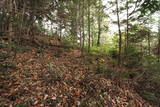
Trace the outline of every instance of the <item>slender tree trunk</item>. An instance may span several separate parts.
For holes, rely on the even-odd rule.
[[[129,13],[128,0],[126,0],[126,11],[127,15],[126,20],[126,31],[125,44],[125,48],[126,60],[128,60],[127,58],[128,56],[128,52],[127,54],[128,50],[127,52],[129,44]]]
[[[100,6],[101,0],[99,0],[99,4],[98,13],[98,35],[97,46],[100,46],[100,42],[101,34],[101,11],[99,10],[101,10]]]
[[[141,48],[141,52],[143,52],[143,39],[140,44]]]
[[[129,12],[128,4],[128,0],[127,1],[127,23],[126,23],[127,25],[126,38],[127,45],[126,45],[128,49],[129,41],[129,14],[128,10]]]
[[[158,55],[158,62],[160,62],[160,17],[159,15],[159,19],[158,32],[158,53],[157,51]]]
[[[117,22],[119,34],[119,54],[118,61],[118,65],[121,66],[122,57],[121,59],[122,56],[121,55],[122,51],[121,53],[122,49],[122,36],[120,23],[119,14],[119,9],[118,0],[116,0],[116,4],[117,16]]]
[[[84,52],[83,51],[84,51],[85,39],[85,30],[84,26],[85,28],[84,23],[84,13],[85,5],[84,0],[82,2],[83,7],[82,5],[82,33],[83,39],[82,44],[82,56]]]
[[[91,35],[90,32],[91,34],[90,29],[90,0],[88,0],[88,52],[90,52],[91,42]]]
[[[160,62],[160,34],[159,32],[158,43],[158,62]]]
[[[93,48],[94,44],[94,36],[92,35],[94,35],[92,31],[91,33],[91,38],[92,42],[91,45]]]
[[[9,29],[9,46],[11,50],[12,40],[14,34],[13,33],[13,25],[12,21],[13,17],[13,2],[14,1],[10,0],[9,5],[9,10],[10,16]]]
[[[71,18],[71,34],[73,38],[72,37],[73,41],[73,44],[77,43],[77,29],[78,31],[77,26],[77,14],[78,16],[77,12],[78,8],[77,10],[77,0],[73,0],[69,3],[71,3],[71,8],[72,6],[71,11],[71,15],[72,13]]]
[[[150,47],[151,49],[150,42],[150,31],[148,28],[148,51],[149,56],[150,54]],[[150,28],[150,24],[148,24],[148,27],[149,28]]]
[[[82,1],[78,0],[78,13],[79,11],[78,20],[79,30],[79,34],[80,40],[79,38],[80,42],[80,46],[82,49],[82,22],[81,24],[82,20],[81,18],[82,14],[81,7],[81,2]]]
[[[20,23],[21,21],[19,31],[19,35],[17,35],[18,37],[18,43],[19,45],[23,43],[21,41],[21,37],[22,35],[24,30],[23,29],[24,18],[26,6],[24,2],[23,7],[23,11],[21,15],[21,19]],[[17,10],[16,8],[15,10]],[[15,13],[16,13],[16,12],[15,11]],[[15,34],[15,36],[16,36],[16,35]]]
[[[59,31],[59,38],[61,41],[62,35],[62,24],[60,20]]]
[[[80,39],[80,46],[82,49],[82,36],[83,38],[82,34],[82,30],[80,25],[79,29]]]
[[[150,45],[150,31],[148,34],[148,52],[149,56],[151,52],[150,50],[151,46]]]

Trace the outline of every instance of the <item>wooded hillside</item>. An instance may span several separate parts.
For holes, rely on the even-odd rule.
[[[70,107],[160,107],[160,22],[160,0],[1,0],[0,3],[0,107],[61,107],[65,106]]]

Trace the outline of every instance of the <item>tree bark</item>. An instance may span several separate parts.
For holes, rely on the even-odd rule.
[[[127,32],[126,36],[127,40],[126,38],[127,42],[126,40],[127,44],[127,48],[128,48],[129,42],[129,14],[128,10],[129,12],[128,4],[128,0],[127,1],[127,24],[126,22],[127,26],[127,30],[126,34]]]
[[[122,49],[122,36],[120,22],[119,13],[119,9],[118,0],[116,0],[116,4],[117,16],[117,22],[119,34],[119,54],[118,61],[118,65],[121,66],[121,59],[122,61],[121,55],[122,51],[121,53]]]
[[[125,45],[125,49],[126,59],[128,55],[127,51],[128,53],[127,49],[128,51],[129,41],[129,13],[128,0],[126,0],[126,11],[127,15],[126,26],[126,32]]]
[[[150,51],[151,46],[150,45],[150,30],[148,29],[148,53],[150,55],[151,52]],[[148,27],[149,29],[150,28],[150,24],[148,24]]]
[[[101,0],[99,0],[99,4],[98,13],[98,35],[97,46],[100,46],[100,42],[101,34],[101,15],[100,11],[101,13],[100,9],[101,10],[100,6]]]
[[[82,3],[83,7],[82,5],[82,33],[83,39],[82,44],[82,56],[84,52],[83,51],[84,51],[85,39],[85,32],[84,19],[84,15],[85,3],[84,2],[86,1],[83,0]]]
[[[158,32],[158,51],[157,49],[158,53],[157,51],[158,55],[158,62],[160,62],[160,17],[159,15],[159,19]]]
[[[10,0],[9,5],[9,12],[10,16],[9,29],[9,46],[11,50],[12,41],[12,38],[14,34],[13,31],[13,21],[12,23],[13,19],[13,2],[14,1]]]
[[[88,54],[90,51],[91,44],[91,40],[90,27],[90,0],[88,0]]]

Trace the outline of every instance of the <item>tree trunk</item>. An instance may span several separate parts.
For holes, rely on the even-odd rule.
[[[150,56],[150,47],[151,49],[150,42],[150,30],[148,29],[148,36],[147,40],[148,38],[148,53]],[[148,27],[149,29],[150,28],[150,24],[148,24]]]
[[[11,50],[12,41],[12,38],[14,34],[13,31],[13,25],[12,21],[13,17],[13,4],[12,0],[10,0],[9,5],[9,10],[10,16],[9,29],[9,46]]]
[[[100,4],[101,0],[99,0],[99,4],[98,15],[99,13],[98,18],[98,35],[97,46],[100,46],[100,42],[101,34],[101,13],[100,9],[101,11]]]
[[[158,53],[158,62],[160,62],[160,17],[159,15],[159,19],[158,32],[158,50],[157,55]]]
[[[88,0],[88,38],[89,36],[88,41],[88,52],[90,52],[90,46],[91,48],[90,44],[91,45],[90,41],[91,43],[91,39],[90,28],[90,0]]]
[[[59,31],[59,38],[61,41],[62,35],[62,24],[60,20]]]
[[[80,47],[82,47],[82,17],[81,19],[82,14],[81,7],[81,2],[82,1],[78,0],[78,9],[79,15],[78,13],[78,18],[79,32],[79,36],[80,40],[79,38],[80,42]]]
[[[85,30],[84,26],[85,28],[84,23],[84,13],[85,5],[84,0],[82,2],[83,7],[82,5],[82,33],[83,39],[82,44],[82,56],[84,52],[83,51],[84,51],[85,39]]]
[[[159,32],[158,44],[158,62],[160,62],[160,34]]]
[[[126,21],[127,26],[126,37],[126,43],[127,41],[126,45],[128,49],[129,41],[129,14],[128,10],[129,12],[128,4],[128,0],[127,1],[127,23]]]
[[[73,43],[74,45],[77,41],[77,1],[75,0],[72,1],[74,2],[71,2],[71,7],[72,5],[71,12],[72,16],[71,17],[71,34],[73,38]]]
[[[121,53],[122,49],[122,38],[121,29],[119,15],[119,9],[118,0],[116,0],[116,4],[117,16],[117,22],[119,34],[119,54],[118,61],[118,65],[121,66],[121,55],[122,51]]]
[[[126,22],[126,31],[125,44],[125,48],[126,60],[129,60],[127,59],[128,55],[128,51],[129,41],[129,13],[128,0],[126,0],[126,11],[127,15]]]
[[[151,51],[150,50],[150,31],[148,34],[148,53],[150,56]]]

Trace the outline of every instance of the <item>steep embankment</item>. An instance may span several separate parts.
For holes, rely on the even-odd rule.
[[[16,65],[16,69],[12,70],[8,70],[8,73],[1,71],[0,80],[0,106],[21,107],[55,107],[53,106],[60,107],[64,106],[69,107],[74,107],[78,106],[87,107],[96,107],[100,106],[113,107],[151,107],[144,100],[129,87],[123,86],[118,86],[116,82],[106,78],[104,76],[100,76],[96,75],[96,71],[93,69],[96,64],[87,62],[83,56],[82,58],[80,50],[71,48],[66,49],[60,46],[59,47],[49,46],[44,49],[30,47],[30,49],[23,52],[17,52],[16,58],[13,61]],[[10,58],[5,61],[11,61]]]

